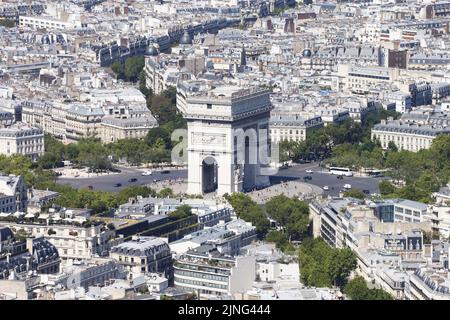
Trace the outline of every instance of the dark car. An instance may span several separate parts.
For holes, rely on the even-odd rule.
[[[165,170],[161,171],[161,174],[169,174],[170,172],[170,170]]]
[[[370,193],[370,191],[366,189],[364,189],[363,192],[364,194],[369,195]]]
[[[337,179],[343,179],[343,176],[339,175],[338,174]]]
[[[310,176],[306,176],[302,179],[307,180],[312,180],[312,177]]]
[[[129,182],[136,182],[137,180],[137,178],[132,178],[127,181]]]
[[[123,185],[121,183],[117,183],[113,186],[117,187],[121,187]]]
[[[92,185],[90,185],[86,188],[89,190],[93,190],[94,189]]]

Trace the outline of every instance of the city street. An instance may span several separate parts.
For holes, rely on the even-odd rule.
[[[379,193],[379,189],[378,185],[382,178],[368,177],[343,177],[343,179],[338,179],[336,175],[332,175],[326,171],[319,171],[323,168],[319,168],[317,164],[312,163],[310,164],[297,165],[286,169],[281,169],[276,176],[271,177],[270,181],[273,184],[279,183],[283,181],[296,180],[303,181],[304,176],[310,176],[312,179],[305,182],[321,187],[328,186],[329,190],[323,192],[326,194],[337,196],[340,190],[343,190],[344,184],[350,184],[352,188],[363,190],[369,190],[370,194]],[[314,173],[306,173],[306,170],[312,170]]]
[[[180,170],[176,169],[168,169],[169,173],[160,173],[164,170],[151,170],[153,175],[145,176],[141,176],[145,169],[129,168],[120,167],[121,173],[100,176],[96,177],[84,178],[79,177],[75,178],[60,178],[56,181],[61,184],[68,184],[75,188],[87,188],[88,186],[92,186],[94,190],[99,190],[112,192],[120,190],[131,185],[144,185],[157,183],[158,181],[184,179],[187,177],[187,170],[185,169]],[[134,182],[130,182],[129,180],[134,178],[138,180]],[[114,186],[120,182],[120,187]]]
[[[336,175],[332,175],[327,172],[322,172],[317,163],[310,163],[297,165],[284,169],[280,169],[278,173],[270,177],[272,185],[294,180],[300,182],[305,182],[322,188],[327,185],[329,189],[323,193],[337,196],[343,188],[344,184],[349,184],[354,188],[362,190],[369,190],[370,193],[379,193],[378,183],[382,178],[360,177],[345,177],[339,180]],[[152,170],[152,175],[148,176],[142,176],[143,169],[121,167],[122,172],[118,174],[105,175],[96,177],[84,178],[61,178],[57,181],[62,184],[68,184],[76,188],[86,188],[91,185],[94,190],[113,191],[119,191],[124,188],[131,185],[150,185],[154,184],[159,187],[160,182],[168,180],[177,181],[185,180],[187,177],[187,169],[175,169],[171,170],[167,173],[161,173],[162,170]],[[312,179],[306,181],[302,178],[309,175]],[[137,178],[136,182],[128,182],[133,178]],[[314,173],[306,173],[306,170],[312,170]],[[114,186],[120,182],[120,187]]]

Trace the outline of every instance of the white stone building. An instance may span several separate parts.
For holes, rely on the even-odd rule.
[[[36,161],[40,156],[44,154],[44,135],[43,130],[24,123],[18,123],[4,128],[0,128],[0,153],[9,156],[16,154],[24,155],[30,157],[32,161]]]

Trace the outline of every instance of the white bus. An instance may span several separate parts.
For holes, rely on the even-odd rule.
[[[353,176],[353,172],[348,168],[342,167],[330,167],[329,170],[330,174],[336,175],[347,176]]]

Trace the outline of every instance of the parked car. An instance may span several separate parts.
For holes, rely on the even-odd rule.
[[[137,178],[132,178],[127,181],[129,182],[136,182],[137,180]]]
[[[145,171],[140,175],[144,176],[148,176],[152,175],[152,171]]]
[[[165,170],[161,171],[161,174],[169,174],[170,172],[170,170]]]
[[[345,184],[343,187],[346,189],[351,189],[352,188],[350,184]]]
[[[342,180],[343,178],[343,176],[342,175],[338,175],[337,178],[338,179]]]
[[[87,188],[89,189],[87,190],[92,190],[95,188],[91,185],[90,184]]]
[[[363,192],[364,194],[369,195],[370,195],[370,191],[366,189],[364,189]]]
[[[117,187],[121,187],[123,185],[121,183],[117,183],[113,186]]]
[[[324,190],[326,191],[330,189],[329,188],[328,186],[324,186],[323,189]]]

